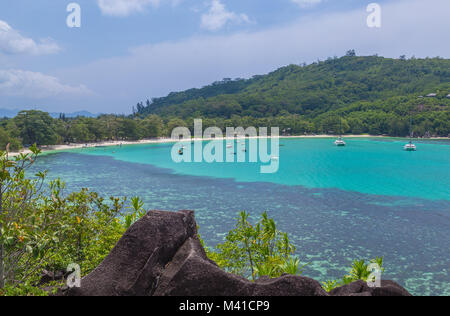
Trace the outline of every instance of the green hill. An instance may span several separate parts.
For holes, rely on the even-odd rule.
[[[404,126],[403,119],[411,113],[418,121],[428,120],[426,124],[432,125],[438,121],[447,121],[447,126],[423,126],[432,134],[447,136],[450,132],[448,128],[450,98],[450,60],[438,58],[416,59],[392,59],[375,56],[361,57],[349,55],[339,58],[333,58],[308,65],[289,65],[266,75],[256,76],[248,80],[240,79],[233,80],[227,79],[202,88],[173,93],[166,97],[154,99],[145,106],[138,104],[137,112],[141,115],[155,114],[165,117],[176,117],[187,119],[198,117],[228,119],[234,116],[258,118],[270,118],[293,115],[298,115],[300,119],[314,124],[317,133],[317,125],[326,120],[336,121],[336,117],[342,117],[345,121],[344,128],[349,132],[366,132],[402,135],[409,129]],[[403,123],[396,133],[382,126],[374,126],[377,116],[384,116],[378,119],[387,124],[396,117]],[[418,98],[436,92],[436,98]],[[329,125],[320,127],[326,132]]]

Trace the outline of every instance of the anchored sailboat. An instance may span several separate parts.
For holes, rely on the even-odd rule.
[[[339,137],[334,143],[336,146],[341,147],[346,146],[346,142],[343,140],[342,135],[342,118],[340,118],[340,132]]]
[[[414,143],[413,145],[412,138],[413,134],[412,129],[412,118],[410,118],[410,139],[409,143],[404,146],[404,150],[407,151],[416,151],[417,149],[416,145]]]
[[[336,146],[341,147],[346,146],[346,142],[341,138],[343,137],[340,137],[334,142]]]

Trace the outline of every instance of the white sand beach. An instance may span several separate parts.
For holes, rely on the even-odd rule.
[[[160,138],[156,139],[146,139],[135,141],[107,141],[87,143],[78,143],[59,145],[40,146],[40,149],[44,152],[60,151],[72,149],[85,148],[106,147],[126,145],[147,144],[154,144],[169,143],[195,141],[207,141],[214,140],[213,138],[195,138],[183,140],[175,140],[171,138]],[[280,136],[279,139],[302,138],[335,138],[339,136],[335,135],[301,135],[299,136]],[[383,136],[361,135],[345,135],[344,138],[394,138],[396,137]],[[18,152],[10,152],[8,156],[14,157],[22,153],[27,154],[31,151],[27,149],[24,149]],[[441,138],[430,138],[427,140],[435,140],[444,139],[448,140],[450,138],[439,137]],[[233,138],[215,138],[215,140],[226,140]],[[248,139],[257,138],[263,138],[260,136],[256,137],[247,137]],[[268,138],[274,138],[269,136]]]

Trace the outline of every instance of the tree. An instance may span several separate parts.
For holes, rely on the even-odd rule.
[[[19,150],[21,147],[21,141],[17,138],[11,137],[9,133],[7,131],[0,127],[0,149],[4,149],[9,145],[10,150],[15,151]]]
[[[356,55],[356,53],[354,49],[350,49],[352,50],[348,50],[346,53],[346,56],[349,57],[355,57]]]
[[[249,222],[249,214],[245,212],[241,212],[234,230],[230,231],[226,237],[226,241],[215,248],[218,250],[207,250],[208,256],[218,264],[222,269],[246,277],[250,277],[254,280],[258,277],[266,276],[273,277],[278,277],[285,273],[297,275],[301,274],[305,265],[300,266],[300,261],[291,255],[295,252],[295,248],[290,242],[287,234],[278,230],[273,219],[268,218],[267,213],[263,213],[260,221],[253,225]]]
[[[88,142],[94,140],[94,137],[90,132],[87,125],[81,121],[75,121],[71,126],[69,131],[70,139],[74,142],[80,143],[83,142]]]
[[[36,160],[40,152],[35,145],[30,147],[31,154],[21,154],[10,160],[8,150],[0,152],[0,296],[5,288],[12,289],[25,284],[33,284],[39,280],[42,269],[65,269],[69,263],[76,263],[81,266],[83,275],[93,270],[107,255],[125,231],[125,221],[122,220],[125,200],[112,197],[107,201],[96,193],[90,192],[86,189],[63,196],[65,185],[60,179],[46,181],[46,171],[39,171],[33,179],[26,175],[27,171]],[[136,211],[142,216],[142,202],[133,200],[133,206],[140,206]],[[44,183],[48,183],[48,188],[44,188]]]
[[[140,122],[139,126],[143,127],[142,128],[142,137],[147,138],[156,138],[162,136],[163,132],[164,124],[162,120],[159,116],[155,115],[149,115],[144,119]]]
[[[170,136],[173,130],[178,127],[188,127],[188,126],[184,120],[177,118],[172,118],[174,119],[170,119],[166,126],[166,135],[168,135]]]
[[[15,123],[20,131],[20,135],[24,144],[33,144],[35,143],[39,145],[52,145],[57,143],[58,137],[55,131],[55,124],[53,119],[48,113],[40,111],[33,110],[29,111],[21,111],[14,119]]]
[[[47,206],[52,200],[42,200],[43,206],[39,207],[36,200],[45,177],[45,173],[38,173],[36,180],[31,180],[25,177],[25,170],[33,164],[40,151],[35,147],[31,146],[32,155],[20,155],[11,161],[8,156],[8,149],[0,152],[0,273],[0,289],[6,285],[21,282],[42,267],[42,263],[49,255],[49,250],[57,244],[64,233],[63,229],[55,230],[56,226],[60,228],[59,217],[53,215]],[[33,261],[36,265],[29,265]]]
[[[124,118],[125,119],[120,120],[120,123],[118,135],[120,138],[125,139],[135,140],[139,139],[139,134],[137,121],[132,119],[128,119]]]

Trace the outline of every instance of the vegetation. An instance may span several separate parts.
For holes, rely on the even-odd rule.
[[[295,247],[289,240],[287,234],[278,230],[273,219],[268,218],[267,213],[263,213],[261,219],[253,226],[249,221],[249,214],[245,212],[241,212],[234,229],[229,232],[226,237],[224,242],[218,245],[213,249],[206,249],[208,257],[217,263],[219,267],[228,272],[250,278],[254,280],[264,276],[275,278],[284,274],[301,275],[306,264],[301,265],[299,259],[293,255],[295,251]],[[369,281],[374,281],[371,277],[372,272],[369,268],[369,264],[377,264],[382,274],[384,272],[383,263],[383,258],[378,257],[366,263],[365,260],[354,260],[348,275],[339,280],[323,282],[323,288],[328,292],[335,288],[351,283],[358,280]]]
[[[331,58],[308,65],[290,65],[263,76],[255,76],[251,79],[227,79],[202,88],[171,94],[164,98],[157,98],[147,102],[147,107],[140,103],[136,111],[138,115],[157,114],[164,118],[177,117],[189,121],[194,117],[210,118],[211,123],[221,127],[231,122],[237,126],[279,126],[293,134],[314,133],[336,133],[342,120],[343,132],[356,134],[367,133],[378,135],[405,136],[409,134],[409,114],[414,118],[414,132],[416,136],[432,135],[445,136],[450,135],[450,100],[447,96],[450,92],[450,60],[438,58],[417,59],[413,58],[388,59],[376,56],[357,57],[352,50],[346,56],[339,58]],[[437,93],[436,97],[425,98],[429,93]]]
[[[366,282],[369,281],[374,281],[374,279],[371,279],[371,270],[369,266],[371,264],[376,264],[380,269],[381,274],[384,272],[383,263],[383,257],[377,257],[377,258],[369,261],[369,263],[366,263],[365,260],[354,260],[348,275],[346,275],[340,280],[338,280],[323,282],[323,286],[326,291],[329,292],[335,288],[351,283],[355,281],[362,280]]]
[[[35,161],[40,152],[35,145],[31,147],[32,155],[22,154],[11,160],[8,155],[8,149],[4,152],[0,152],[0,295],[40,295],[47,294],[35,287],[39,280],[41,272],[45,269],[49,271],[65,271],[69,264],[76,263],[80,266],[82,275],[89,273],[104,259],[126,230],[142,213],[143,202],[137,198],[132,198],[131,211],[124,207],[126,200],[112,197],[108,201],[86,189],[68,194],[64,194],[64,183],[60,180],[46,181],[46,172],[39,172],[32,177],[27,176],[26,172]]]
[[[63,114],[57,119],[53,119],[48,113],[34,110],[28,111],[21,111],[15,118],[11,119],[4,118],[0,123],[0,146],[6,146],[9,142],[11,145],[11,150],[16,150],[22,146],[27,146],[35,143],[39,145],[49,145],[69,143],[83,143],[110,140],[136,140],[146,138],[160,137],[168,133],[164,129],[164,124],[161,118],[151,115],[143,119],[130,117],[111,115],[102,115],[97,118],[78,117],[76,118],[66,118]]]
[[[207,250],[208,256],[218,264],[223,269],[231,273],[237,274],[246,277],[250,277],[254,280],[259,277],[265,276],[272,277],[278,277],[285,273],[296,275],[300,275],[305,265],[301,266],[298,258],[292,256],[295,250],[294,245],[290,243],[287,233],[283,233],[277,229],[274,220],[268,218],[267,213],[263,213],[260,221],[253,225],[248,221],[250,215],[245,212],[241,212],[236,225],[235,229],[229,232],[224,243],[218,245],[215,250]]]

